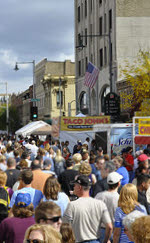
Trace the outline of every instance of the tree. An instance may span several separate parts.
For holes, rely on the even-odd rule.
[[[9,106],[9,132],[13,133],[21,127],[19,116],[19,113],[16,107],[14,106]],[[0,109],[0,130],[6,130],[6,109]]]
[[[122,80],[126,80],[128,87],[127,91],[122,91],[120,95],[122,100],[122,104],[121,105],[123,110],[130,110],[131,114],[135,111],[140,111],[144,112],[147,111],[147,107],[148,103],[150,106],[150,56],[150,52],[140,50],[137,56],[137,59],[131,64],[127,61],[126,60],[125,65],[121,70],[121,78]]]

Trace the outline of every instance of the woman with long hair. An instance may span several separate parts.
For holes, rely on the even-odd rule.
[[[61,186],[58,181],[55,177],[51,177],[47,178],[47,179],[45,183],[43,192],[44,196],[43,201],[51,201],[55,202],[59,207],[60,205],[61,210],[61,214],[63,217],[64,212],[66,209],[69,201],[69,197],[63,192],[61,192]]]
[[[131,242],[128,238],[124,231],[124,227],[122,223],[124,217],[130,213],[135,210],[138,210],[146,214],[146,210],[144,206],[139,204],[137,200],[138,200],[138,192],[136,186],[130,183],[125,185],[124,185],[120,192],[120,195],[118,203],[118,208],[116,209],[115,216],[114,232],[113,239],[113,243],[127,243]]]
[[[67,223],[62,223],[60,230],[60,232],[62,236],[62,243],[75,243],[75,238],[71,225]]]
[[[55,172],[57,175],[58,177],[65,169],[65,159],[63,157],[60,149],[59,148],[56,152],[56,155],[54,159],[54,164]]]
[[[45,225],[35,224],[31,226],[27,229],[27,230],[25,234],[24,243],[34,243],[32,242],[41,243],[60,243],[62,242],[61,239],[62,238],[60,233],[55,230],[51,225]]]

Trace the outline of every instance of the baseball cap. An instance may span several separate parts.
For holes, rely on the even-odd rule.
[[[50,159],[45,159],[43,163],[43,167],[45,168],[50,165],[51,165],[51,163]]]
[[[31,197],[29,193],[18,193],[15,200],[15,205],[19,207],[26,207],[30,205],[31,203]]]
[[[77,183],[81,185],[82,186],[91,186],[92,184],[92,183],[89,177],[85,175],[79,175],[75,180],[70,183],[73,184]]]
[[[107,183],[111,185],[114,184],[118,183],[123,177],[123,176],[116,172],[112,172],[108,175],[107,179]]]
[[[138,156],[138,160],[141,162],[146,161],[144,160],[148,160],[148,156],[146,154],[142,154]]]

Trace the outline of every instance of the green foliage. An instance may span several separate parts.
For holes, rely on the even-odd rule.
[[[15,106],[9,106],[9,132],[13,133],[21,127],[19,115],[18,111]],[[6,130],[6,109],[0,109],[0,130]]]

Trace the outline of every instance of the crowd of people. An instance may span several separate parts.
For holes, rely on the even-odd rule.
[[[77,140],[72,151],[69,146],[69,141],[64,141],[60,143],[58,140],[52,141],[48,139],[43,142],[39,140],[38,136],[33,136],[26,138],[20,137],[17,141],[14,137],[0,136],[0,243],[32,243],[30,242],[39,243],[105,243],[150,243],[150,176],[149,172],[150,148],[148,144],[146,149],[137,151],[134,157],[132,147],[123,148],[121,152],[117,154],[112,151],[111,159],[108,154],[104,154],[102,146],[97,148],[95,140],[90,141],[88,136],[85,141]]]

